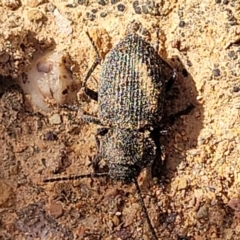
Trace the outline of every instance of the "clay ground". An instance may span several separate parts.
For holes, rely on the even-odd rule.
[[[31,62],[34,51],[43,51],[51,45],[55,50],[68,52],[74,62],[73,73],[80,86],[81,82],[95,58],[95,53],[85,32],[88,30],[103,57],[120,40],[124,38],[128,24],[133,20],[139,21],[150,33],[150,41],[154,47],[157,41],[155,29],[160,29],[159,44],[159,54],[177,70],[177,80],[166,98],[165,115],[176,113],[191,103],[195,105],[195,109],[188,114],[180,117],[172,124],[168,124],[166,135],[161,136],[161,143],[164,149],[162,158],[166,166],[159,177],[152,179],[143,173],[139,178],[143,196],[152,222],[159,239],[198,240],[208,239],[225,240],[240,239],[240,136],[240,122],[239,118],[240,100],[240,4],[238,0],[150,1],[113,1],[29,1],[4,1],[0,2],[0,73],[1,77],[0,92],[0,239],[142,239],[146,240],[152,238],[138,199],[134,185],[124,185],[106,178],[50,183],[42,183],[43,178],[88,173],[92,171],[90,164],[97,152],[94,134],[98,126],[81,121],[76,112],[55,107],[51,112],[45,113],[31,106],[31,101],[14,83],[13,79],[24,73]],[[96,103],[80,95],[80,106],[96,117],[98,107]],[[101,65],[94,73],[91,79],[92,86],[96,88]]]

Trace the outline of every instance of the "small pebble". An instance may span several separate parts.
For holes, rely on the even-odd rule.
[[[43,20],[44,20],[45,16],[41,11],[37,10],[33,9],[35,10],[32,10],[28,11],[27,15],[29,20],[32,22],[39,22]]]
[[[121,227],[120,230],[116,230],[116,234],[115,234],[117,238],[123,240],[132,239],[131,236],[132,236],[132,232],[130,231],[129,227]],[[141,238],[144,240],[146,239]]]
[[[57,7],[51,3],[47,3],[45,7],[46,11],[49,12],[54,12],[55,8]],[[70,4],[69,3],[69,5],[70,5]]]
[[[12,189],[9,185],[4,182],[0,182],[0,204],[1,208],[5,203],[7,203],[10,197],[13,193]]]
[[[137,7],[134,9],[136,14],[141,14],[141,8],[139,7]]]
[[[102,0],[99,0],[98,3],[99,4],[103,6],[107,5],[106,1]]]
[[[180,21],[179,26],[180,27],[184,27],[186,25],[185,21]]]
[[[179,10],[178,13],[179,18],[182,18],[183,16],[183,11],[181,10]]]
[[[227,205],[231,208],[236,211],[240,211],[240,199],[238,198],[232,198],[228,203]]]
[[[201,206],[196,214],[196,218],[199,219],[207,218],[208,216],[208,207],[206,205],[202,205],[204,206]]]
[[[65,6],[71,8],[76,8],[78,6],[76,4],[72,3],[68,4]]]
[[[148,1],[147,3],[148,13],[153,16],[160,16],[159,7],[158,9],[158,4],[155,3],[155,1]]]
[[[144,14],[148,14],[149,13],[148,9],[146,5],[143,5],[142,7],[142,11]]]
[[[98,9],[92,9],[91,12],[93,13],[97,13]]]
[[[226,11],[228,16],[232,16],[232,10],[228,8],[224,10]]]
[[[233,92],[239,92],[240,91],[240,87],[238,86],[234,86],[233,88]]]
[[[229,57],[232,58],[235,56],[235,52],[233,51],[229,51],[228,54]]]
[[[141,28],[141,33],[143,36],[150,37],[151,35],[149,31],[145,28]]]
[[[178,49],[179,51],[181,43],[180,40],[176,39],[176,40],[171,41],[171,47],[174,48]]]
[[[45,0],[29,0],[25,1],[25,4],[26,6],[34,8],[40,5],[45,3]]]
[[[213,69],[212,73],[214,77],[219,77],[221,74],[220,70],[217,68],[215,69]]]
[[[39,119],[37,119],[36,124],[38,130],[42,129],[43,125],[42,121]]]
[[[21,6],[21,2],[18,0],[2,0],[2,4],[12,10],[16,10],[17,9]]]
[[[89,0],[78,0],[78,4],[81,5],[88,6],[89,2]]]
[[[53,114],[53,115],[49,117],[49,123],[52,125],[56,125],[61,124],[62,120],[61,122],[61,116],[58,114],[57,113]]]
[[[115,4],[120,1],[118,0],[111,0],[111,4]]]
[[[187,188],[188,184],[186,179],[185,178],[181,178],[181,179],[178,184],[178,190],[183,190]]]
[[[112,219],[112,222],[115,227],[119,225],[120,224],[120,220],[119,219],[115,214]]]
[[[139,5],[139,1],[137,0],[133,2],[133,8],[140,6]]]
[[[76,8],[76,4],[67,4],[66,7],[72,8]]]
[[[49,213],[52,217],[57,218],[62,216],[63,212],[62,206],[61,203],[56,202],[52,202],[50,206],[49,207]]]
[[[107,13],[105,12],[101,12],[100,15],[100,17],[105,18],[107,15]]]
[[[122,214],[122,213],[118,211],[114,214],[117,216],[121,216]]]
[[[54,132],[50,131],[48,131],[44,136],[44,140],[48,141],[52,141],[57,140],[57,136]]]
[[[123,12],[125,9],[125,5],[121,4],[120,4],[117,6],[118,10],[118,11]]]
[[[164,222],[169,224],[175,222],[177,215],[177,213],[175,212],[168,214],[165,220],[166,221]]]
[[[88,12],[86,14],[87,18],[91,21],[94,21],[96,17],[96,15]]]

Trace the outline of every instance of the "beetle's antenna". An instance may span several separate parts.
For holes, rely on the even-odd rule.
[[[154,238],[154,240],[158,240],[157,234],[156,233],[150,220],[148,212],[144,202],[143,199],[139,185],[137,181],[137,179],[133,179],[134,184],[135,183],[138,196],[139,196],[140,204],[142,207],[144,213],[147,220],[147,222],[149,226],[151,232]]]
[[[93,40],[88,32],[86,32],[86,34],[88,37],[95,51],[97,56],[94,62],[88,72],[86,76],[83,81],[83,86],[85,87],[87,81],[97,66],[99,63],[100,65],[101,59],[101,58],[97,48]]]
[[[53,178],[47,178],[43,179],[43,182],[50,182],[65,181],[76,180],[84,178],[94,178],[98,177],[109,176],[109,173],[88,173],[90,174],[75,175],[69,176],[65,176]]]

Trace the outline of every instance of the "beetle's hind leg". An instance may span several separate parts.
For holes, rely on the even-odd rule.
[[[161,125],[166,126],[172,126],[174,124],[175,120],[182,116],[183,115],[187,115],[196,107],[191,103],[189,103],[185,108],[180,111],[177,112],[169,115],[167,116],[163,116],[161,123]]]
[[[91,75],[94,71],[97,66],[101,63],[101,58],[96,46],[93,40],[89,34],[90,33],[86,32],[87,35],[90,40],[91,43],[95,51],[97,56],[94,62],[88,71],[86,76],[83,81],[83,90],[87,96],[88,96],[92,99],[96,101],[98,100],[98,93],[90,89],[86,86],[87,84],[87,82]]]
[[[187,115],[196,107],[191,103],[189,103],[184,109],[176,113],[172,114],[168,116],[167,117],[170,124],[174,124],[175,120],[182,116],[183,115]]]

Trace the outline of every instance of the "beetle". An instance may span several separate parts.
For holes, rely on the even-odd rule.
[[[153,47],[140,36],[134,33],[128,35],[113,48],[108,54],[103,64],[98,87],[98,93],[94,92],[86,86],[87,81],[98,63],[101,61],[95,45],[93,45],[96,51],[98,56],[86,77],[83,85],[85,93],[93,99],[98,101],[99,107],[98,118],[83,114],[80,117],[86,121],[101,125],[96,134],[98,149],[98,154],[95,160],[95,167],[100,159],[104,158],[109,168],[109,176],[115,180],[119,180],[125,183],[131,183],[133,178],[137,178],[141,170],[151,164],[155,159],[159,150],[158,140],[155,133],[160,130],[160,124],[163,114],[163,110],[166,88],[169,88],[168,83],[172,84],[176,75],[175,71],[158,54]]]

